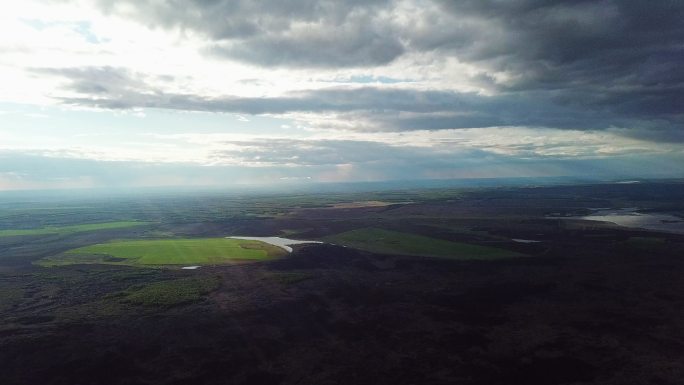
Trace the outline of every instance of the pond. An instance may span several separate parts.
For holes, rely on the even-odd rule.
[[[589,215],[580,217],[580,219],[609,222],[614,223],[620,226],[675,233],[684,234],[684,220],[676,216],[670,214],[656,213],[639,213],[637,208],[625,208],[621,209],[599,209]]]

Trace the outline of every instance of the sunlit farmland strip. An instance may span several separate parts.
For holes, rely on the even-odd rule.
[[[74,225],[66,226],[50,226],[33,229],[12,229],[0,230],[0,237],[17,236],[43,235],[54,234],[65,234],[83,232],[102,230],[109,230],[148,225],[152,222],[130,221],[118,221],[116,222],[110,222]]]
[[[333,235],[324,238],[324,240],[337,244],[381,254],[411,255],[464,260],[482,260],[520,257],[524,255],[522,254],[507,250],[492,247],[442,240],[414,234],[399,232],[376,228],[363,228]]]
[[[219,238],[186,238],[182,239],[135,240],[122,240],[76,248],[60,255],[42,259],[36,264],[44,266],[54,266],[80,264],[105,264],[146,266],[183,265],[208,265],[253,262],[268,260],[282,256],[287,253],[280,248],[260,241]]]

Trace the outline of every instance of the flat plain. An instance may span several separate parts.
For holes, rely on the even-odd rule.
[[[38,230],[30,234],[0,237],[0,383],[59,385],[94,383],[104,385],[149,384],[331,384],[600,385],[679,384],[684,376],[684,279],[684,236],[580,219],[596,208],[630,208],[684,218],[684,180],[637,183],[455,189],[451,188],[338,193],[254,194],[207,192],[130,196],[47,202],[0,199],[0,230]],[[331,243],[294,245],[290,254],[270,254],[267,245],[233,243],[224,237],[236,234],[255,237],[282,236],[303,240],[326,240]],[[117,222],[141,223],[145,225],[44,233],[43,228],[71,228]],[[202,266],[196,270],[181,270],[185,264]]]

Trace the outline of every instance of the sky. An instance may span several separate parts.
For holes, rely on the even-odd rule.
[[[308,183],[471,178],[554,177],[631,178],[684,177],[684,22],[684,1],[583,0],[302,0],[280,1],[232,0],[23,0],[4,3],[0,21],[0,190],[193,186],[219,187]]]

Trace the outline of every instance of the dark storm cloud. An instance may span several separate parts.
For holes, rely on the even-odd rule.
[[[453,92],[428,92],[396,90],[336,90],[304,92],[271,99],[231,98],[206,99],[200,96],[154,93],[154,98],[143,97],[150,91],[124,89],[119,98],[101,90],[101,80],[74,82],[72,88],[87,95],[66,102],[111,108],[152,107],[251,113],[269,113],[335,111],[375,121],[375,128],[405,130],[516,125],[587,129],[618,127],[632,128],[641,137],[662,140],[681,140],[684,123],[684,8],[683,1],[604,0],[428,0],[420,2],[411,0],[339,1],[325,0],[269,1],[239,0],[183,1],[99,1],[103,11],[124,15],[161,28],[177,28],[206,36],[209,53],[262,66],[307,68],[318,67],[336,68],[381,66],[399,58],[423,55],[439,63],[451,57],[479,68],[473,79],[484,84],[497,95],[489,97]],[[74,80],[76,74],[63,73]],[[408,111],[413,116],[397,116]]]
[[[263,1],[242,0],[194,1],[177,0],[163,1],[121,1],[101,0],[100,5],[104,11],[121,14],[139,19],[151,25],[200,32],[210,39],[208,53],[266,66],[347,67],[370,66],[389,63],[405,51],[398,35],[391,33],[389,22],[382,14],[391,2],[387,0],[355,0],[347,1],[325,0]]]
[[[428,30],[411,41],[416,50],[435,49],[495,71],[507,71],[515,79],[508,84],[499,84],[500,91],[552,90],[557,93],[554,97],[555,103],[575,105],[585,108],[600,108],[627,116],[667,120],[681,126],[684,107],[684,22],[684,3],[676,1],[557,1],[524,0],[514,1],[440,1],[445,13],[441,23],[454,22],[462,18],[487,21],[480,25],[488,27],[472,39],[463,39],[462,30],[445,28],[437,35]]]
[[[640,75],[645,83],[677,79],[681,82],[683,76],[677,65],[682,59],[684,4],[678,1],[608,0],[434,0],[413,4],[412,11],[421,10],[419,14],[402,15],[398,5],[408,2],[386,0],[364,1],[303,0],[281,2],[245,0],[179,1],[122,1],[100,0],[100,6],[107,12],[124,14],[152,25],[196,31],[208,37],[215,50],[236,58],[264,65],[321,66],[340,67],[354,65],[384,64],[407,52],[439,51],[467,62],[481,62],[492,68],[512,71],[521,78],[519,85],[537,86],[565,84],[569,80],[581,84]]]

